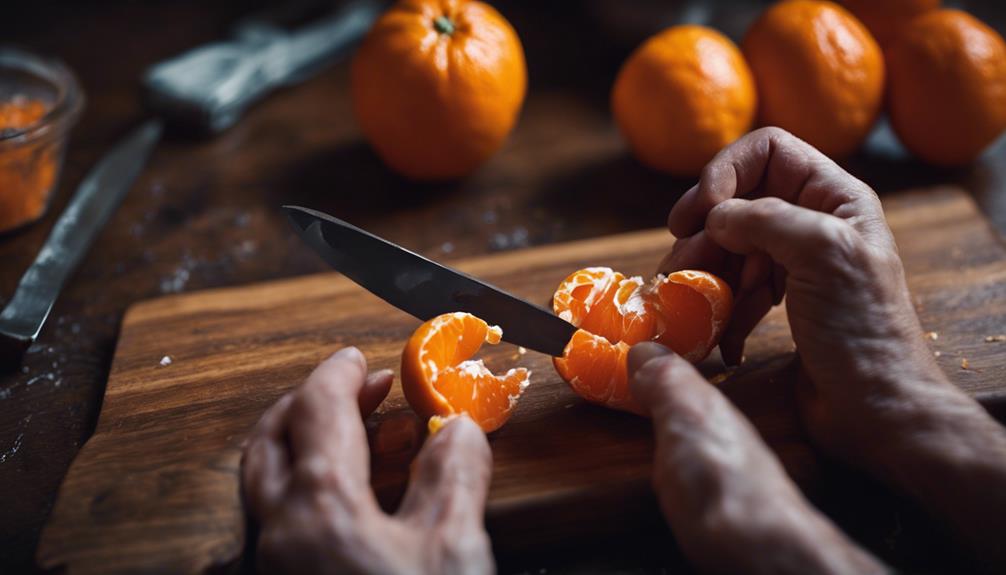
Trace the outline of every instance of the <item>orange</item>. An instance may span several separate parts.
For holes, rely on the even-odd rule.
[[[401,378],[404,395],[412,408],[421,418],[444,417],[465,413],[487,433],[496,430],[507,421],[521,395],[529,384],[530,372],[523,368],[515,368],[500,376],[493,375],[485,366],[482,360],[471,359],[484,343],[498,344],[503,331],[468,313],[457,312],[440,315],[424,323],[416,330],[407,343],[402,355]]]
[[[753,71],[759,93],[759,122],[764,125],[778,126],[789,131],[837,160],[857,150],[871,129],[881,108],[884,88],[884,64],[881,50],[864,25],[842,7],[831,2],[812,0],[786,0],[767,9],[750,28],[743,43],[743,50]]]
[[[842,0],[842,4],[851,12],[860,19],[882,46],[886,46],[890,41],[898,35],[902,27],[913,18],[925,12],[939,8],[942,0]]]
[[[554,359],[555,366],[561,377],[580,395],[589,401],[615,408],[636,412],[642,412],[629,392],[626,361],[630,347],[639,342],[653,340],[665,345],[691,362],[700,362],[717,345],[731,313],[732,295],[730,288],[723,280],[707,272],[686,270],[655,278],[646,284],[641,277],[629,277],[605,267],[593,267],[574,272],[560,284],[553,297],[553,308],[556,314],[579,328],[565,348],[563,357]]]
[[[468,174],[486,161],[501,145],[515,123],[526,91],[526,70],[522,46],[514,29],[495,9],[481,2],[461,0],[401,0],[378,19],[354,57],[351,72],[351,87],[355,117],[362,132],[386,164],[407,177],[424,180],[457,178]]]
[[[687,25],[670,28],[650,38],[631,55],[621,68],[612,90],[612,110],[620,130],[639,160],[653,168],[682,176],[695,176],[718,151],[750,130],[756,110],[756,90],[750,71],[739,50],[730,40],[715,30],[700,26]]]
[[[949,166],[966,164],[973,160],[1006,129],[1006,43],[996,31],[964,12],[956,10],[939,10],[924,14],[910,22],[888,48],[886,56],[889,73],[888,108],[892,126],[902,143],[917,156],[930,163]]]

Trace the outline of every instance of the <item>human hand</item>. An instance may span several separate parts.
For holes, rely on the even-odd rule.
[[[491,453],[483,432],[467,417],[454,418],[425,444],[413,464],[412,479],[400,508],[393,517],[382,512],[369,485],[369,455],[363,419],[382,402],[391,387],[392,373],[387,370],[368,375],[366,361],[361,352],[353,347],[341,350],[317,367],[302,386],[284,396],[261,417],[247,446],[242,469],[244,495],[250,511],[259,524],[258,558],[260,571],[272,573],[490,573],[495,570],[490,545],[483,523],[484,506],[491,474]]]
[[[745,340],[759,320],[785,295],[788,318],[802,367],[797,389],[799,413],[814,444],[829,454],[859,467],[920,499],[935,514],[950,522],[966,541],[981,548],[980,553],[1006,561],[988,532],[996,532],[1006,509],[1006,497],[989,494],[994,479],[1006,479],[1006,438],[1001,427],[976,403],[947,380],[924,343],[922,329],[912,305],[896,246],[875,193],[814,148],[780,129],[768,128],[750,133],[719,153],[704,170],[699,184],[685,194],[669,215],[669,228],[680,239],[660,271],[688,268],[704,269],[724,275],[736,289],[735,314],[720,346],[726,361],[738,364]],[[948,494],[943,487],[950,482],[971,493]]]
[[[725,275],[736,288],[735,313],[720,345],[726,361],[738,364],[745,339],[757,323],[785,294],[788,317],[805,376],[800,387],[802,414],[813,439],[828,451],[845,459],[884,458],[886,453],[868,454],[863,451],[872,447],[887,449],[877,441],[877,432],[891,433],[892,418],[912,419],[916,414],[897,414],[899,407],[910,407],[921,394],[932,395],[931,401],[966,400],[944,377],[924,342],[922,330],[910,299],[901,262],[876,193],[818,151],[782,130],[770,128],[753,132],[722,151],[704,170],[699,184],[686,193],[670,213],[669,228],[680,239],[662,266],[664,272],[693,266]]]
[[[845,536],[835,525],[808,503],[746,418],[713,386],[708,383],[691,364],[657,343],[642,343],[632,348],[628,360],[632,394],[651,414],[655,435],[654,487],[662,509],[685,555],[703,572],[719,573],[828,574],[846,573],[863,575],[888,572],[884,565]]]

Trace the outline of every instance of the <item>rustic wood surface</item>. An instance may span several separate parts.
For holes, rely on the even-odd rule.
[[[388,173],[360,140],[349,111],[346,65],[338,65],[305,84],[284,90],[254,108],[233,130],[206,142],[169,138],[159,146],[144,173],[64,291],[43,334],[27,358],[24,373],[0,376],[0,573],[32,571],[38,537],[69,464],[95,427],[124,310],[131,304],[160,295],[322,272],[325,265],[300,248],[275,206],[294,201],[339,213],[376,232],[439,258],[458,258],[659,226],[678,195],[693,183],[648,172],[629,156],[612,123],[606,101],[617,68],[640,39],[670,23],[686,3],[673,0],[591,0],[577,4],[493,1],[519,31],[528,57],[530,91],[517,128],[501,153],[473,178],[455,184],[414,186]],[[138,91],[140,75],[148,65],[224,35],[239,17],[279,2],[267,0],[179,0],[163,2],[43,0],[5,5],[3,41],[63,59],[78,75],[89,102],[72,136],[65,168],[51,212],[44,220],[14,236],[0,237],[0,304],[7,300],[81,177],[110,146],[145,117]],[[999,232],[1006,230],[1006,144],[1002,141],[971,167],[954,171],[934,170],[903,155],[880,128],[865,151],[846,165],[883,194],[950,183],[968,191]],[[926,522],[885,492],[860,485],[854,497],[823,497],[817,502],[865,543],[932,571],[956,572],[956,557],[932,556],[946,546],[941,535],[927,532]],[[629,532],[595,546],[573,539],[568,555],[553,545],[547,553],[510,562],[512,570],[623,570],[637,567],[657,572],[676,559],[664,553],[668,540],[656,521],[649,529]],[[716,0],[712,21],[736,38],[766,1]],[[1000,31],[1006,30],[1006,4],[974,0],[963,5]],[[587,508],[569,520],[590,521]]]
[[[170,565],[175,572],[198,573],[236,562],[243,549],[245,522],[240,503],[238,474],[241,443],[261,413],[332,351],[345,344],[360,345],[374,368],[397,368],[403,343],[420,322],[335,274],[321,275],[168,297],[138,304],[126,313],[97,429],[71,467],[39,547],[39,562],[44,568],[66,567],[69,574],[152,571]],[[611,531],[630,531],[650,523],[655,512],[649,485],[652,445],[647,420],[597,407],[578,399],[553,371],[550,358],[505,344],[486,351],[489,368],[519,365],[532,369],[532,384],[507,426],[490,436],[495,465],[486,518],[496,547],[504,552]],[[926,328],[939,336],[931,343],[942,367],[961,388],[992,403],[1006,397],[1006,343],[986,342],[983,336],[1006,334],[1006,249],[965,193],[949,188],[888,198],[887,211],[903,253],[910,284]],[[743,366],[721,384],[782,458],[791,475],[811,490],[819,480],[820,468],[791,408],[791,380],[785,375],[794,353],[783,309],[779,307],[753,333]],[[629,273],[647,274],[672,243],[667,231],[655,230],[464,260],[458,267],[535,302],[547,302],[556,285],[572,270],[591,265],[610,265]],[[392,511],[404,489],[410,462],[423,441],[422,426],[397,387],[368,421],[374,486],[383,504]],[[715,357],[703,365],[711,377],[724,370]],[[589,509],[590,521],[582,521],[575,511]]]

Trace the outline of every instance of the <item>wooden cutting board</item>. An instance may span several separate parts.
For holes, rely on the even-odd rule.
[[[238,475],[242,441],[265,408],[306,376],[315,364],[344,344],[361,346],[373,368],[397,368],[402,345],[419,322],[334,273],[175,296],[135,304],[125,316],[96,432],[77,457],[65,479],[37,552],[43,568],[65,567],[69,573],[158,572],[196,573],[233,565],[244,549],[246,527],[240,501]],[[533,370],[532,384],[509,423],[490,438],[496,462],[486,521],[498,549],[515,550],[532,541],[540,543],[603,530],[624,531],[656,517],[649,482],[652,444],[647,420],[585,404],[558,378],[547,357],[503,344],[486,354],[489,367],[526,366]],[[946,188],[886,198],[885,207],[901,248],[908,276],[925,328],[939,335],[929,342],[952,380],[990,406],[1006,399],[1006,344],[985,339],[1006,333],[1006,252],[1000,239],[961,190]],[[799,482],[812,487],[819,468],[792,412],[787,374],[793,348],[782,309],[775,309],[751,337],[744,366],[720,385],[754,422]],[[571,271],[589,265],[609,265],[628,273],[649,274],[672,243],[666,231],[656,230],[456,261],[459,268],[545,306],[555,286]],[[422,442],[422,423],[412,414],[397,387],[367,423],[371,442],[373,483],[384,506],[393,508],[402,492],[409,462]],[[723,370],[715,356],[702,366],[712,377]]]

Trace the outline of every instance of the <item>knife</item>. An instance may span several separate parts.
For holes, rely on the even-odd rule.
[[[158,121],[149,121],[135,130],[106,154],[81,182],[66,209],[60,216],[35,260],[22,277],[11,300],[0,314],[0,370],[16,368],[26,350],[38,336],[64,284],[86,253],[94,238],[110,217],[136,179],[160,136],[161,128]]]
[[[250,106],[278,88],[302,81],[322,70],[327,65],[345,56],[370,28],[384,6],[380,0],[355,0],[345,4],[330,14],[292,31],[281,29],[263,16],[247,18],[235,29],[231,38],[195,48],[171,59],[152,66],[146,73],[143,80],[146,105],[169,122],[172,128],[182,128],[203,135],[214,135],[231,127]]]
[[[514,296],[498,288],[459,271],[433,261],[332,216],[311,209],[284,205],[283,209],[300,237],[331,266],[353,281],[392,305],[424,321],[445,313],[460,311],[470,313],[493,325],[501,326],[505,341],[557,357],[561,355],[577,328],[546,310]]]

